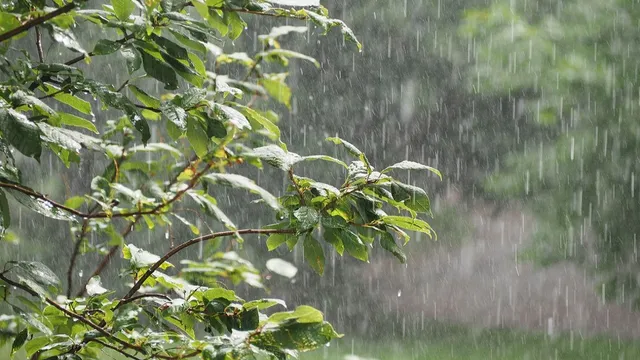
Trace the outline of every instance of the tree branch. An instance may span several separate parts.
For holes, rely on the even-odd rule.
[[[90,277],[85,282],[76,296],[82,296],[85,292],[89,279],[100,274],[110,262],[112,258],[116,253],[120,246],[116,245],[110,248],[108,253],[103,258]],[[192,179],[188,187],[183,190],[178,192],[175,196],[162,206],[166,206],[179,199],[185,192],[194,187],[198,179],[214,165],[212,164],[207,164],[207,167]],[[138,222],[142,215],[135,216],[135,217],[123,231],[121,235],[124,239],[133,229],[134,225]],[[170,182],[167,186],[167,189],[174,185],[177,181],[178,176],[186,169],[191,166],[192,163],[199,158],[195,155],[187,164]]]
[[[119,306],[129,303],[142,298],[154,297],[158,298],[162,298],[168,301],[169,301],[173,300],[168,296],[163,294],[155,293],[146,293],[138,295],[137,295],[121,301],[118,305]]]
[[[293,185],[297,192],[299,196],[300,200],[300,204],[304,206],[305,204],[304,194],[298,185],[295,179],[293,171],[293,168],[290,168],[288,172],[289,178],[293,184]]]
[[[84,218],[81,229],[77,242],[75,243],[74,250],[71,257],[67,274],[67,282],[68,286],[67,291],[67,297],[70,297],[73,289],[73,272],[75,265],[76,260],[78,255],[84,238],[87,233],[89,222],[89,218]],[[118,176],[118,169],[120,165],[126,158],[125,151],[123,147],[122,153],[118,159],[114,159],[114,164],[115,170],[111,178],[110,182],[116,181]],[[94,213],[98,209],[99,205],[97,202],[89,209],[89,213]]]
[[[50,199],[45,195],[34,191],[30,189],[17,184],[0,182],[0,188],[7,188],[18,191],[25,194],[44,201],[53,207],[79,217],[86,219],[115,218],[148,215],[157,215],[162,214],[161,209],[175,201],[190,188],[185,189],[178,192],[175,197],[148,210],[118,212],[112,213],[102,212],[90,213],[85,213],[66,206]]]
[[[95,342],[103,346],[113,350],[121,354],[126,357],[131,358],[129,359],[142,360],[139,358],[134,356],[119,348],[109,344],[97,339],[92,339],[88,341],[91,342]]]
[[[146,354],[148,353],[142,348],[136,345],[130,344],[116,337],[100,326],[94,323],[90,320],[81,315],[67,309],[45,296],[44,301],[69,316],[87,325],[113,341],[118,343],[127,348]],[[8,284],[20,289],[35,297],[40,296],[37,292],[26,286],[7,278],[4,273],[0,273],[0,279],[4,281]]]
[[[36,37],[36,43],[37,51],[40,63],[44,63],[44,54],[42,46],[42,38],[39,25],[35,27]]]
[[[111,334],[103,328],[98,325],[94,323],[90,320],[76,313],[66,309],[54,301],[48,298],[44,298],[46,302],[64,313],[69,316],[87,325],[100,333],[106,337],[123,346],[130,349],[140,352],[140,353],[147,354],[146,350],[139,346],[131,344]]]
[[[174,255],[188,247],[206,241],[221,237],[248,234],[280,234],[295,233],[296,229],[242,229],[244,230],[228,231],[224,231],[201,236],[190,240],[172,249],[168,252],[148,269],[134,284],[127,294],[123,297],[123,301],[125,301],[133,296],[140,288],[145,281],[165,262]],[[120,305],[119,303],[115,308],[117,309]]]
[[[43,23],[53,18],[58,16],[69,12],[77,6],[72,2],[51,12],[39,17],[33,19],[19,26],[0,35],[0,43],[10,39],[22,33],[27,31],[33,27]]]

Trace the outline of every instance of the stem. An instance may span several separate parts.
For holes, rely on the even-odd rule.
[[[89,280],[93,277],[101,274],[116,253],[120,246],[116,245],[110,248],[108,253],[103,258],[90,277],[89,276],[76,296],[80,296],[84,295]],[[171,199],[167,203],[159,205],[157,209],[170,204],[176,201],[187,191],[193,188],[196,184],[198,179],[214,165],[210,162],[200,173],[196,174],[189,184],[185,189],[180,191]],[[136,216],[123,231],[120,235],[124,238],[133,230],[133,226],[138,222],[141,217],[141,214]],[[178,177],[184,170],[191,166],[192,163],[199,158],[195,155],[187,164],[170,182],[167,188],[169,188],[176,183]]]
[[[248,234],[280,234],[295,233],[296,229],[244,229],[242,230],[217,232],[192,239],[172,249],[168,252],[148,269],[135,283],[129,291],[123,298],[123,301],[125,301],[133,296],[140,288],[145,281],[165,262],[174,255],[188,247],[202,242],[220,237]],[[117,309],[120,305],[119,303],[116,307]]]
[[[147,210],[124,212],[108,213],[104,212],[90,213],[85,213],[63,205],[48,198],[43,194],[34,191],[30,189],[17,184],[0,182],[0,188],[7,188],[18,191],[46,202],[53,207],[64,211],[76,216],[86,219],[115,218],[148,215],[158,215],[164,213],[159,210],[170,204],[176,200],[185,192],[191,188],[189,188],[179,191],[174,198],[151,209]]]
[[[90,320],[81,315],[69,310],[52,300],[44,296],[44,301],[67,315],[83,323],[97,331],[101,334],[115,342],[120,344],[125,347],[145,354],[148,354],[144,349],[136,345],[130,344],[116,337],[100,326],[94,323]],[[16,282],[8,278],[2,273],[0,273],[0,279],[4,281],[8,284],[20,289],[35,297],[40,296],[37,292],[26,286]]]
[[[27,22],[22,25],[4,33],[0,35],[0,43],[10,39],[22,33],[27,31],[33,27],[43,23],[53,18],[58,16],[69,12],[77,6],[72,2],[51,12],[39,17],[33,19]]]
[[[126,357],[131,358],[129,359],[141,360],[141,359],[130,354],[119,348],[109,344],[97,339],[92,339],[88,342],[95,342],[103,346],[113,350],[121,354]]]
[[[66,314],[66,315],[78,320],[92,328],[108,338],[121,345],[127,348],[146,354],[145,350],[139,346],[130,344],[122,340],[111,334],[103,328],[94,323],[90,320],[76,313],[66,309],[52,300],[45,297],[46,302]]]
[[[119,306],[138,300],[142,298],[154,297],[158,298],[162,298],[168,301],[169,301],[173,300],[168,296],[163,294],[155,293],[146,293],[134,296],[122,301],[117,305]]]
[[[76,242],[74,248],[67,273],[67,281],[68,286],[67,291],[67,297],[70,297],[73,289],[73,278],[72,274],[74,269],[76,260],[81,246],[88,229],[89,222],[89,218],[84,218],[80,233]],[[114,165],[115,169],[114,173],[111,178],[110,182],[116,181],[118,177],[118,169],[121,163],[126,159],[125,151],[124,148],[121,155],[116,161],[114,158]],[[94,213],[98,208],[100,204],[96,203],[89,209],[89,213]]]
[[[39,25],[35,27],[36,37],[36,43],[37,51],[40,63],[44,63],[44,54],[42,46],[42,38],[40,29]]]
[[[299,196],[300,200],[300,204],[304,206],[305,204],[304,196],[302,191],[298,185],[295,179],[293,171],[293,168],[290,168],[288,172],[289,178],[293,184]]]

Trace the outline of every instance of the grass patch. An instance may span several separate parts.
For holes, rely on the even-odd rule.
[[[626,341],[610,338],[585,338],[577,333],[567,333],[553,338],[540,334],[527,332],[506,330],[474,330],[451,326],[435,325],[431,330],[427,330],[422,337],[414,337],[403,340],[395,339],[363,340],[349,338],[341,339],[322,349],[302,355],[300,360],[367,360],[372,359],[385,360],[389,359],[398,360],[486,360],[490,359],[501,360],[515,360],[558,359],[562,360],[611,359],[640,359],[640,342]]]

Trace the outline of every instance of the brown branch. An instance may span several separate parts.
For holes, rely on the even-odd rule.
[[[101,274],[116,253],[119,248],[119,245],[115,245],[110,248],[108,253],[103,258],[90,277],[85,282],[81,289],[78,292],[77,296],[81,296],[84,295],[89,279],[93,277]],[[168,205],[178,200],[185,192],[194,187],[198,179],[214,165],[208,163],[207,167],[193,178],[187,188],[179,192],[171,199],[167,203],[159,205],[160,207]],[[138,222],[142,215],[138,215],[133,219],[123,231],[121,235],[124,239],[133,229],[134,225]],[[178,177],[184,170],[191,166],[192,163],[199,158],[195,155],[185,166],[170,182],[167,186],[167,190],[176,183]]]
[[[131,358],[129,359],[141,360],[141,359],[130,354],[125,351],[124,350],[109,344],[97,339],[91,339],[87,342],[95,342],[103,346],[113,350],[121,354],[126,357]]]
[[[42,46],[42,38],[40,29],[39,25],[35,27],[36,37],[36,43],[37,51],[40,63],[44,63],[44,54]]]
[[[32,296],[38,296],[38,293],[33,290],[32,289],[12,280],[4,276],[4,273],[0,273],[0,279],[4,281],[8,284],[20,289],[28,293]]]
[[[174,255],[188,247],[206,241],[221,237],[248,234],[280,234],[295,233],[296,229],[242,229],[244,230],[228,231],[224,231],[201,236],[190,240],[172,249],[168,252],[148,269],[136,282],[129,291],[123,298],[124,301],[132,297],[140,288],[145,281],[165,262]],[[118,308],[119,305],[115,307]]]
[[[148,215],[159,215],[164,212],[159,211],[164,207],[170,204],[179,198],[187,189],[179,191],[176,195],[176,197],[149,210],[129,211],[110,213],[105,212],[87,213],[82,212],[59,203],[50,199],[45,195],[34,191],[30,189],[17,184],[0,182],[0,188],[7,188],[18,191],[25,194],[44,201],[53,207],[79,217],[86,219],[115,218]]]
[[[199,350],[196,350],[192,352],[185,355],[178,355],[170,356],[158,354],[153,354],[151,358],[158,358],[166,360],[174,360],[187,359],[198,355],[203,351]]]
[[[64,313],[69,316],[87,325],[100,333],[106,337],[121,345],[125,347],[142,353],[147,354],[146,350],[139,346],[128,343],[111,334],[103,328],[98,325],[94,323],[90,320],[76,313],[66,309],[51,299],[45,298],[46,302]]]
[[[41,24],[53,18],[58,16],[69,12],[77,6],[72,2],[51,12],[39,17],[33,19],[19,26],[0,35],[0,43],[10,39],[22,33],[27,31],[33,27]]]
[[[305,204],[304,195],[302,191],[298,185],[295,179],[293,171],[293,168],[290,168],[288,172],[289,178],[293,184],[293,185],[297,192],[299,196],[300,200],[300,204],[304,206]]]
[[[67,281],[68,286],[67,291],[67,297],[70,297],[73,289],[73,272],[75,265],[76,260],[78,255],[84,238],[87,233],[89,222],[89,218],[84,218],[80,234],[78,235],[78,239],[74,246],[74,250],[71,257],[67,274]],[[122,153],[119,158],[113,160],[114,166],[114,172],[111,178],[110,182],[115,182],[118,178],[118,170],[120,165],[126,158],[125,150],[123,147]],[[89,209],[89,213],[94,213],[98,209],[99,205],[97,202]],[[85,284],[83,288],[87,285]]]
[[[169,301],[173,300],[168,296],[163,294],[155,293],[145,293],[143,294],[137,295],[121,301],[117,306],[121,306],[134,301],[138,300],[142,298],[154,297],[158,298],[162,298],[168,301]]]
[[[109,333],[108,331],[81,315],[67,309],[49,298],[45,297],[44,299],[46,303],[56,308],[67,315],[87,325],[113,341],[119,343],[125,347],[142,353],[147,354],[146,350],[138,346],[126,342]],[[8,284],[21,289],[35,297],[40,295],[37,292],[26,286],[7,278],[4,273],[0,273],[0,279],[4,281]]]

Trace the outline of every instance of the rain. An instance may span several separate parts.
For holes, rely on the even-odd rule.
[[[43,147],[39,160],[11,148],[22,182],[37,194],[9,188],[5,166],[11,162],[3,149],[0,176],[11,212],[11,223],[0,243],[0,262],[35,261],[45,264],[64,284],[58,296],[66,298],[78,291],[125,294],[135,283],[128,268],[147,269],[162,256],[190,240],[227,230],[232,236],[200,242],[171,258],[170,275],[181,274],[183,298],[194,282],[231,289],[242,299],[276,299],[292,311],[302,304],[315,307],[342,337],[300,355],[301,360],[542,359],[640,359],[640,287],[637,236],[640,231],[640,198],[637,193],[640,156],[639,2],[635,1],[591,0],[402,0],[320,1],[331,17],[343,21],[362,44],[361,52],[340,26],[325,33],[316,22],[260,14],[241,7],[237,15],[247,23],[237,40],[218,33],[201,57],[209,77],[201,85],[229,89],[224,96],[214,93],[211,102],[220,101],[211,111],[225,119],[217,139],[257,127],[247,111],[257,110],[261,119],[280,128],[275,136],[262,124],[259,141],[247,136],[241,147],[223,149],[227,168],[210,160],[190,162],[208,152],[171,135],[166,108],[152,103],[175,104],[166,83],[131,71],[123,50],[77,63],[87,77],[127,91],[129,99],[147,100],[125,122],[126,110],[104,105],[103,99],[81,94],[92,107],[83,116],[91,123],[81,133],[124,131],[109,145],[67,135],[75,146],[70,156],[63,147]],[[309,246],[281,241],[272,249],[269,235],[233,234],[237,229],[257,229],[292,218],[274,198],[287,194],[309,208],[299,187],[310,178],[322,185],[309,186],[315,197],[341,191],[346,174],[370,163],[375,173],[405,160],[427,165],[443,174],[408,167],[395,169],[392,175],[408,187],[425,190],[430,210],[418,215],[436,232],[407,231],[410,241],[394,238],[406,256],[406,264],[376,241],[366,245],[364,262],[348,249],[342,255],[328,237],[319,236],[324,263],[321,272],[308,261]],[[73,28],[78,43],[91,50],[98,39],[120,39],[116,30],[89,26],[83,20]],[[12,354],[12,307],[0,304],[0,359]],[[61,63],[77,55],[47,33],[43,37],[46,62]],[[282,63],[251,63],[256,54],[281,47],[316,59],[292,56]],[[37,59],[36,36],[33,30],[11,44]],[[192,192],[191,178],[200,165],[213,172],[202,176],[202,192]],[[252,1],[295,10],[315,1]],[[273,49],[262,41],[277,27],[300,27],[276,38]],[[189,137],[193,129],[186,116],[171,125]],[[171,203],[179,197],[174,216],[159,219],[159,210]],[[135,123],[149,123],[149,140],[143,140]],[[345,161],[345,167],[312,157],[321,154]],[[268,87],[283,81],[288,88],[274,95]],[[55,111],[70,111],[68,106],[46,100]],[[91,217],[82,217],[59,208],[59,203]],[[126,149],[136,161],[119,163]],[[180,91],[196,86],[180,78]],[[137,206],[149,213],[125,216]],[[364,163],[348,146],[366,154]],[[89,0],[87,8],[99,8],[101,2]],[[0,125],[2,147],[8,130]],[[270,145],[290,157],[282,160]],[[8,76],[0,74],[1,93]],[[104,359],[125,359],[111,352]],[[27,359],[24,351],[17,351],[16,359]],[[86,242],[73,240],[86,233]],[[399,212],[384,208],[390,216]]]

